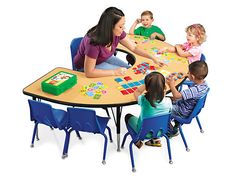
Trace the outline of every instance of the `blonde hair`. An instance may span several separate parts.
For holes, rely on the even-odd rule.
[[[192,34],[197,38],[197,42],[200,44],[201,44],[206,41],[206,36],[207,38],[205,28],[200,24],[194,24],[189,26],[188,26],[185,31],[188,33]]]
[[[145,12],[144,10],[141,14],[141,18],[143,16],[150,16],[151,19],[153,19],[153,13],[151,11],[147,10]]]

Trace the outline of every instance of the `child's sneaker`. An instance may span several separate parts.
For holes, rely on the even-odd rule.
[[[150,140],[146,142],[145,141],[145,145],[149,146],[160,147],[162,146],[160,139],[152,139]]]
[[[170,138],[180,135],[179,134],[178,128],[174,127],[174,129],[170,132],[167,133],[167,136]]]
[[[141,142],[140,140],[136,142],[135,145],[139,150],[143,145],[142,140]]]

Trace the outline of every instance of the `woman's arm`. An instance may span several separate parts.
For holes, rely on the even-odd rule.
[[[84,68],[85,76],[89,78],[101,77],[110,76],[115,76],[124,75],[126,71],[126,68],[118,68],[114,70],[107,70],[97,69],[95,68],[96,64],[96,59],[91,58],[86,55],[85,58],[84,64]]]
[[[144,50],[142,49],[137,47],[137,45],[136,45],[130,41],[130,40],[127,36],[119,42],[121,43],[121,44],[136,54],[141,56],[152,60],[161,67],[164,65],[167,65],[165,64],[157,58],[152,55],[148,53]]]

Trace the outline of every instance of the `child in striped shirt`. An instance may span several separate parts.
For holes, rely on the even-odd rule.
[[[208,87],[207,83],[204,80],[208,73],[208,67],[206,62],[204,61],[195,61],[189,65],[189,70],[188,77],[192,82],[193,80],[193,85],[186,89],[179,92],[176,88],[174,79],[171,77],[167,79],[166,83],[168,84],[173,95],[172,102],[173,105],[171,114],[179,116],[183,118],[187,118],[190,115],[194,108],[199,98],[206,94]],[[174,134],[178,134],[178,130],[177,128],[179,123],[175,120],[174,130]]]

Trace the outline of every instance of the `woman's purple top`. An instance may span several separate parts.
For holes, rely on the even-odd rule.
[[[117,46],[120,41],[126,37],[126,33],[123,31],[121,35],[122,36],[114,36],[113,42],[111,47],[111,51],[106,48],[105,46],[97,45],[96,46],[91,44],[90,43],[90,39],[86,34],[85,36],[82,40],[81,42],[78,50],[77,53],[74,58],[74,62],[75,66],[79,69],[84,68],[84,65],[85,55],[96,60],[96,65],[97,65],[105,61],[114,54]]]

